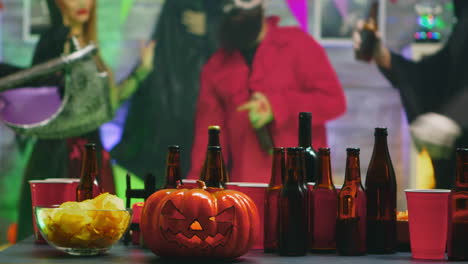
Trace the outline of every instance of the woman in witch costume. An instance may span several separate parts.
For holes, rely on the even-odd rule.
[[[190,152],[193,141],[194,117],[196,100],[199,90],[199,78],[201,68],[217,47],[217,38],[218,26],[222,17],[222,0],[167,0],[164,4],[153,36],[158,42],[154,64],[157,71],[153,70],[132,98],[121,141],[111,152],[113,158],[122,166],[141,177],[152,172],[157,178],[158,185],[162,185],[164,181],[165,158],[167,145],[175,144],[181,146],[184,151],[181,157],[182,174],[186,175],[190,167]]]
[[[454,9],[457,22],[447,43],[440,51],[433,55],[425,58],[419,62],[412,62],[392,52],[379,41],[374,49],[374,60],[384,75],[400,92],[401,97],[410,125],[410,130],[417,147],[427,149],[433,161],[437,188],[450,189],[455,175],[455,147],[468,147],[468,116],[465,111],[468,103],[468,0],[454,0]],[[354,48],[358,50],[361,42],[358,31],[354,35]],[[358,30],[363,27],[360,23]]]
[[[109,153],[103,149],[100,138],[99,131],[95,130],[77,137],[62,139],[39,139],[35,145],[26,169],[22,187],[19,212],[19,220],[18,241],[32,234],[32,220],[31,195],[28,181],[49,178],[79,178],[82,152],[86,143],[93,143],[97,145],[98,160],[100,171],[99,178],[102,189],[107,192],[114,193],[114,182]],[[48,31],[41,35],[39,42],[34,53],[33,64],[38,64],[71,52],[75,49],[70,41],[72,37],[78,40],[79,46],[83,47],[89,44],[97,42],[96,29],[96,0],[47,0],[51,16],[52,26]],[[125,81],[118,85],[114,84],[112,80],[112,74],[97,53],[94,59],[99,70],[108,72],[110,87],[110,103],[113,110],[117,108],[120,102],[128,98],[152,69],[154,43],[150,43],[142,49],[141,54],[142,61],[140,65]],[[41,80],[41,86],[45,83],[49,84],[58,85],[62,96],[64,89],[64,76],[59,73],[48,77],[47,80]]]

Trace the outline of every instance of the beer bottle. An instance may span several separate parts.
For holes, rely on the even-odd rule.
[[[220,137],[220,127],[215,125],[213,125],[208,127],[208,148],[210,147],[214,147],[218,146],[221,150]],[[225,183],[229,182],[229,177],[226,166],[225,165],[223,157],[221,152],[221,165],[223,172],[223,179],[220,181],[224,184],[222,185],[225,186]],[[205,162],[201,171],[201,173],[199,177],[199,180],[207,182],[206,181],[206,174],[205,174],[207,170],[205,169],[207,161],[206,159]],[[208,152],[207,150],[207,154],[208,156]]]
[[[220,146],[209,146],[207,151],[204,169],[203,173],[204,177],[203,181],[204,181],[207,187],[221,188],[225,188],[225,179],[223,163],[221,148]]]
[[[308,222],[306,221],[307,217],[307,194],[300,185],[299,180],[304,174],[300,148],[288,148],[287,153],[286,172],[283,186],[280,193],[279,206],[279,224],[280,228],[279,239],[279,253],[283,256],[302,256],[306,254],[307,248],[307,228]]]
[[[310,196],[311,200],[309,209],[310,215],[310,219],[311,241],[309,249],[313,251],[331,252],[336,250],[336,243],[335,239],[336,233],[336,223],[338,199],[337,193],[333,183],[331,167],[330,150],[329,148],[319,148],[319,172],[313,191]]]
[[[93,188],[99,189],[98,182],[97,184],[97,179],[99,171],[98,167],[96,149],[96,145],[91,143],[85,145],[85,150],[82,157],[82,165],[81,169],[80,182],[76,190],[76,201],[80,202],[85,200],[94,198],[93,193]]]
[[[448,240],[447,251],[449,260],[468,260],[468,252],[467,248],[468,242],[468,149],[457,149],[456,174],[455,182],[450,193],[449,204],[449,223]]]
[[[308,112],[301,112],[299,115],[299,146],[305,149],[305,167],[306,182],[315,182],[316,177],[317,173],[317,169],[318,159],[317,154],[312,145],[312,114]]]
[[[366,62],[370,62],[372,60],[375,47],[377,42],[376,32],[378,31],[378,13],[379,5],[378,0],[372,0],[372,2],[367,19],[364,23],[363,28],[360,33],[361,38],[361,42],[360,49],[356,50],[355,55],[356,59]]]
[[[308,187],[306,177],[305,153],[305,149],[301,147],[297,147],[297,149],[299,153],[300,160],[302,165],[301,166],[303,172],[299,178],[299,185],[308,196],[308,192],[309,194]],[[308,198],[307,201],[308,203]],[[307,207],[308,209],[308,204]]]
[[[365,183],[367,203],[367,247],[368,253],[375,254],[388,254],[396,252],[396,188],[396,179],[394,170],[387,145],[387,137],[388,133],[386,128],[376,128],[374,133],[375,141],[372,157],[368,169]]]
[[[181,183],[181,178],[180,155],[180,147],[176,145],[173,145],[168,147],[168,151],[166,163],[166,182],[164,186],[164,189],[173,189],[177,188],[177,185]]]
[[[269,253],[276,252],[278,249],[279,213],[279,209],[278,205],[280,192],[282,187],[285,169],[285,152],[284,148],[274,148],[273,157],[272,172],[270,181],[268,186],[266,190],[265,198],[264,219],[264,252]]]
[[[347,158],[344,184],[339,194],[338,205],[338,213],[336,229],[337,237],[336,235],[337,250],[340,255],[350,256],[366,254],[366,196],[361,182],[359,154],[360,150],[357,148],[347,148]]]
[[[208,146],[221,146],[220,141],[220,127],[215,125],[208,127]]]

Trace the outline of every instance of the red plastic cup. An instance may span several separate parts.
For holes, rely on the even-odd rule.
[[[260,224],[256,233],[259,235],[254,244],[252,249],[263,249],[264,231],[263,224],[264,226],[264,214],[265,192],[269,184],[259,183],[241,183],[239,182],[235,188],[234,182],[231,189],[239,191],[245,194],[251,198],[255,204],[258,210],[260,220]]]
[[[405,191],[407,199],[409,222],[410,241],[411,247],[412,257],[416,259],[421,259],[436,260],[445,259],[445,254],[447,237],[449,196],[450,190],[435,189],[431,190],[425,190],[407,189]]]
[[[37,206],[44,206],[59,205],[64,202],[76,200],[76,189],[79,183],[79,179],[68,179],[65,178],[61,179],[55,179],[37,180],[33,180],[29,181],[31,192],[32,205],[33,217],[32,221],[33,221],[34,234],[36,243],[46,243],[39,231],[36,224],[35,218],[34,207]]]
[[[132,208],[133,212],[132,220],[132,224],[140,224],[141,215],[142,209],[144,205],[144,202],[138,202],[134,204],[133,204]],[[134,230],[132,233],[132,243],[135,245],[140,245],[140,241],[141,233],[139,228],[138,230]]]

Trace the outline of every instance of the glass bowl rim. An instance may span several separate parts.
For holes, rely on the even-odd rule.
[[[132,213],[133,211],[134,210],[130,208],[122,209],[75,209],[63,208],[59,208],[60,205],[49,205],[47,206],[34,206],[34,209],[35,211],[43,209],[52,209],[62,211],[75,211],[87,212],[85,211],[94,212],[127,212]]]

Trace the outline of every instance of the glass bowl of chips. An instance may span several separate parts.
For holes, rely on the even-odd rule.
[[[132,212],[131,209],[125,209],[122,199],[106,193],[100,195],[95,198],[81,202],[66,202],[58,206],[40,207],[35,207],[35,215],[38,227],[42,235],[49,244],[58,249],[71,255],[87,256],[100,254],[109,250],[125,233],[130,225]]]

